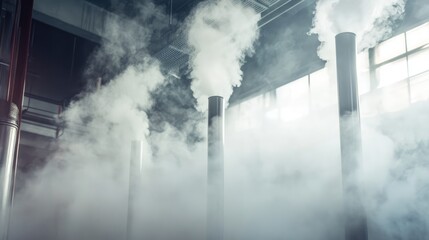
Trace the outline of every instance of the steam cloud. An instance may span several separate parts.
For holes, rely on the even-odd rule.
[[[145,148],[144,158],[149,163],[153,160],[148,141],[149,133],[149,122],[145,111],[151,107],[150,93],[165,80],[156,61],[147,58],[139,64],[128,66],[124,72],[97,91],[87,95],[78,101],[74,102],[64,114],[64,119],[68,125],[58,144],[58,148],[50,159],[46,166],[29,179],[24,189],[16,196],[14,222],[13,236],[18,239],[123,239],[124,235],[127,200],[127,175],[130,156],[130,141],[137,139],[143,141]]]
[[[226,131],[225,194],[226,218],[225,222],[227,239],[274,239],[321,240],[344,240],[344,224],[342,216],[342,207],[341,164],[339,144],[338,107],[335,103],[322,111],[312,113],[294,122],[269,121],[264,116],[264,112],[250,110],[256,126],[249,130],[241,130],[237,127],[243,124],[243,110],[232,109],[227,113],[229,125]],[[359,170],[365,208],[368,217],[369,239],[374,240],[403,239],[426,239],[428,235],[429,219],[426,213],[429,212],[427,183],[429,179],[425,173],[429,170],[429,163],[427,159],[429,139],[426,123],[429,116],[427,112],[429,104],[424,102],[401,112],[382,115],[375,117],[362,119],[363,164]]]
[[[204,210],[198,210],[199,203],[203,204],[205,200],[199,200],[204,190],[203,178],[205,171],[199,166],[205,163],[189,158],[191,152],[199,153],[200,145],[194,144],[192,150],[186,143],[186,128],[180,132],[169,124],[165,124],[161,132],[150,132],[150,122],[147,113],[156,102],[152,96],[156,90],[162,88],[167,82],[159,63],[148,54],[148,47],[153,36],[162,24],[156,24],[163,11],[150,4],[143,7],[142,18],[127,20],[116,18],[108,19],[104,35],[107,39],[92,59],[86,76],[96,78],[102,76],[104,83],[98,90],[90,87],[74,101],[64,113],[62,117],[67,126],[64,130],[45,166],[26,176],[26,181],[16,195],[11,228],[11,239],[108,239],[117,240],[126,238],[126,231],[128,196],[128,185],[131,144],[132,140],[141,140],[144,146],[145,178],[140,191],[136,193],[139,204],[135,207],[137,227],[143,222],[143,227],[136,228],[132,235],[149,237],[149,239],[171,239],[174,234],[177,239],[202,239],[191,235],[201,231],[188,232],[190,227],[202,222],[198,214],[202,214]],[[191,197],[197,201],[183,201],[184,196]],[[174,224],[177,220],[179,215],[183,224]],[[168,225],[167,230],[161,230],[162,226]],[[104,69],[112,70],[105,74]],[[193,211],[188,210],[192,205]]]
[[[257,24],[260,17],[253,9],[242,5],[240,1],[228,0],[216,0],[214,1],[207,1],[200,4],[188,21],[189,26],[188,33],[188,43],[191,49],[190,63],[191,75],[193,80],[191,88],[197,101],[197,107],[200,111],[204,111],[207,107],[207,98],[214,95],[223,96],[227,102],[233,91],[233,87],[240,86],[242,78],[242,72],[240,68],[243,63],[245,56],[252,53],[254,43],[258,37],[259,33]]]
[[[429,180],[428,176],[421,173],[429,171],[429,163],[427,159],[429,136],[426,131],[427,127],[423,123],[429,117],[426,113],[429,107],[428,101],[415,104],[407,109],[400,112],[387,114],[378,118],[364,119],[363,140],[364,160],[362,172],[364,183],[366,210],[369,219],[370,239],[426,239],[429,235],[429,218],[425,213],[429,211],[428,198],[429,191],[427,184]]]
[[[156,63],[148,61],[137,65],[128,67],[121,75],[95,93],[89,95],[71,105],[64,115],[69,126],[62,137],[57,150],[43,169],[37,172],[33,179],[29,180],[27,187],[16,199],[16,208],[18,212],[17,217],[30,218],[28,222],[23,219],[18,219],[16,234],[17,239],[26,239],[30,236],[34,239],[119,239],[123,238],[120,230],[124,229],[125,210],[122,206],[126,206],[126,189],[127,180],[126,175],[129,156],[129,143],[135,139],[143,140],[145,145],[145,159],[150,162],[152,158],[147,140],[148,134],[148,120],[145,111],[150,105],[149,93],[162,82],[164,78]],[[27,223],[31,225],[23,227],[22,223]],[[46,231],[47,228],[57,233]],[[34,219],[41,218],[41,222]]]
[[[360,1],[346,0],[318,0],[316,8],[313,23],[313,27],[309,33],[317,34],[321,44],[318,52],[321,59],[328,60],[333,60],[332,54],[335,54],[334,43],[334,38],[336,34],[343,32],[354,32],[357,36],[358,49],[366,49],[372,47],[391,33],[392,25],[396,20],[400,19],[405,9],[405,0],[364,0]]]
[[[157,103],[172,103],[168,98],[190,100],[186,91],[180,91],[163,75],[159,63],[147,54],[147,49],[154,30],[143,29],[136,24],[113,22],[107,32],[110,39],[95,56],[90,71],[92,76],[106,59],[112,64],[112,73],[102,77],[111,80],[98,90],[83,93],[64,114],[67,127],[48,163],[29,177],[24,186],[16,195],[11,239],[51,239],[116,240],[125,238],[128,189],[128,169],[132,140],[143,140],[145,168],[136,199],[133,237],[140,239],[180,240],[205,239],[206,183],[206,120],[185,104],[177,111],[178,103],[161,111],[170,111],[168,116],[156,112]],[[250,106],[247,113],[255,127],[249,130],[240,129],[249,119],[242,119],[246,106],[228,109],[226,117],[225,174],[225,239],[248,239],[343,240],[341,169],[337,104],[321,111],[313,113],[299,121],[287,123],[271,120],[255,106]],[[370,222],[370,239],[427,239],[429,226],[429,211],[427,182],[429,138],[427,127],[429,108],[426,102],[402,112],[363,120],[363,147],[365,163],[361,172],[366,192],[364,198]],[[204,111],[208,95],[222,95],[228,100],[234,86],[239,85],[241,80],[241,66],[245,56],[253,51],[253,45],[258,36],[257,23],[259,16],[252,11],[231,0],[217,0],[200,4],[189,19],[188,41],[192,50],[191,63],[192,90],[197,101],[198,109]],[[396,18],[403,7],[400,1],[363,1],[367,4],[355,1],[322,1],[318,3],[314,31],[326,45],[338,31],[353,31],[365,35],[385,21],[375,20]],[[340,20],[350,18],[350,14],[354,14],[352,23],[359,22],[359,26],[345,29]],[[322,55],[329,57],[336,52],[323,47]],[[377,7],[370,18],[366,19],[368,6]],[[162,19],[162,8],[154,12],[156,19]],[[180,129],[167,119],[180,119]],[[156,23],[155,29],[163,25]]]
[[[363,162],[359,169],[363,192],[364,203],[368,217],[369,239],[424,239],[428,237],[429,218],[419,212],[428,212],[427,198],[428,190],[424,186],[429,179],[420,172],[428,170],[428,163],[426,158],[429,135],[424,133],[426,127],[419,123],[428,117],[425,113],[429,103],[415,104],[407,109],[396,113],[380,115],[376,117],[362,119]],[[342,32],[354,32],[357,36],[358,50],[368,49],[388,37],[397,21],[402,18],[405,7],[405,1],[401,0],[359,1],[337,0],[319,0],[316,7],[311,33],[317,34],[320,42],[318,53],[321,58],[327,61],[331,79],[336,79],[334,71],[335,55],[335,35]],[[361,81],[364,76],[360,75]],[[358,69],[361,73],[363,69]]]

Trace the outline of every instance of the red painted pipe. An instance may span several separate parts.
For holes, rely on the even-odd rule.
[[[25,90],[25,85],[27,74],[28,60],[30,44],[31,32],[32,15],[34,0],[17,0],[16,5],[15,16],[13,26],[13,30],[11,42],[11,50],[6,100],[10,106],[17,105],[18,111],[16,125],[17,128],[14,147],[10,147],[14,153],[13,159],[11,161],[12,169],[9,169],[12,174],[10,181],[3,184],[8,184],[7,189],[10,189],[8,194],[9,198],[8,200],[10,208],[13,206],[13,202],[15,185],[15,180],[17,168],[20,137],[20,130],[22,115],[22,109]],[[8,238],[8,226],[2,226],[2,238]],[[5,216],[5,225],[8,225],[8,216]]]
[[[9,75],[9,84],[7,98],[8,101],[16,104],[21,112],[26,80],[28,61],[31,32],[32,14],[34,0],[18,0],[15,17],[12,40],[11,57],[11,61]]]
[[[32,15],[34,0],[17,0],[17,11],[15,16],[13,34],[12,40],[16,42],[12,42],[11,62],[9,74],[9,84],[13,83],[12,90],[8,96],[8,101],[17,105],[19,111],[18,120],[18,135],[16,139],[15,152],[15,159],[13,167],[14,171],[11,203],[13,206],[13,201],[15,185],[15,180],[18,162],[18,158],[20,138],[20,134],[22,115],[23,98],[24,98],[27,73],[29,50],[30,46],[31,32]]]
[[[19,44],[18,45],[19,37],[19,25],[21,4],[21,0],[17,0],[15,9],[15,13],[13,25],[11,41],[10,56],[10,60],[8,78],[7,86],[6,97],[7,102],[11,103],[12,102],[12,98],[14,87],[16,69],[17,61],[17,56]]]

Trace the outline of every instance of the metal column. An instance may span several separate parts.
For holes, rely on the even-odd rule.
[[[222,240],[224,236],[224,158],[224,106],[223,97],[217,96],[213,96],[208,98],[208,170],[207,175],[208,179],[207,198],[207,240]]]
[[[8,238],[8,232],[10,211],[13,201],[13,194],[18,155],[20,122],[22,106],[27,70],[30,38],[33,6],[33,0],[18,0],[16,3],[16,9],[11,43],[10,64],[6,95],[1,97],[0,102],[0,239],[4,240]]]
[[[8,228],[9,224],[10,208],[12,197],[14,176],[15,170],[14,171],[15,163],[15,152],[18,129],[18,109],[15,104],[10,104],[2,99],[0,102],[0,171],[0,239],[3,240],[7,239]]]
[[[136,197],[136,193],[139,189],[139,185],[142,179],[143,163],[143,141],[133,141],[131,148],[131,154],[129,172],[129,194],[128,203],[127,226],[127,240],[133,239],[134,221],[135,201]]]
[[[362,157],[361,134],[358,87],[357,82],[356,59],[356,37],[354,33],[347,32],[336,35],[336,50],[337,78],[340,125],[340,134],[342,169],[345,227],[345,240],[368,240],[367,224],[365,210],[362,204],[360,196],[360,191],[357,176],[358,167]]]
[[[32,14],[34,0],[17,0],[17,9],[15,15],[14,26],[12,40],[11,55],[10,59],[9,82],[7,96],[7,100],[16,104],[21,111],[25,89],[25,85],[27,73],[28,59],[29,53],[31,32]]]

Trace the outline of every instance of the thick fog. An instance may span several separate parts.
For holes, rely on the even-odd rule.
[[[163,8],[147,2],[135,8],[135,17],[129,20],[111,19],[106,24],[106,40],[88,63],[88,88],[75,99],[61,117],[66,126],[46,164],[33,172],[15,195],[10,234],[10,239],[50,239],[115,240],[127,238],[127,223],[132,225],[130,239],[197,240],[206,239],[207,168],[207,96],[222,95],[227,103],[233,91],[243,80],[241,67],[254,52],[259,36],[258,21],[261,16],[234,0],[208,0],[199,3],[182,24],[191,53],[188,71],[179,79],[172,77],[161,63],[150,55],[149,48],[166,26],[162,20],[169,18]],[[285,122],[266,114],[255,101],[226,109],[224,178],[225,198],[224,239],[247,239],[344,240],[343,201],[339,129],[333,38],[340,31],[353,31],[358,35],[360,49],[365,49],[386,38],[392,30],[392,26],[403,17],[405,1],[381,1],[318,0],[312,28],[306,30],[320,39],[319,56],[327,62],[331,90],[325,94],[332,101],[328,107],[296,120]],[[401,111],[362,118],[363,158],[358,170],[363,202],[368,219],[369,239],[429,239],[429,130],[429,103],[421,102]],[[142,176],[137,181],[131,221],[127,218],[131,145],[134,140],[142,141],[143,150]],[[294,52],[290,49],[278,49],[278,54]],[[99,88],[94,86],[99,77],[103,79]],[[368,69],[360,69],[362,78]],[[306,103],[292,102],[298,106]]]
[[[261,16],[251,8],[246,8],[234,1],[228,0],[221,0],[217,1],[207,1],[200,4],[189,19],[189,30],[187,36],[189,45],[192,51],[190,57],[190,62],[191,76],[193,79],[191,87],[194,95],[197,100],[199,110],[205,110],[207,98],[214,95],[219,95],[224,97],[227,103],[232,93],[234,87],[240,86],[242,78],[241,66],[246,55],[253,53],[253,45],[257,37],[259,32],[257,23]]]

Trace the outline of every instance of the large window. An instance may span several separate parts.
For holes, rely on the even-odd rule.
[[[363,117],[375,115],[384,112],[398,111],[417,101],[429,100],[429,22],[384,41],[371,50],[359,53],[357,57],[358,78],[361,112]],[[244,130],[253,129],[264,124],[265,121],[272,121],[289,122],[296,121],[310,115],[327,109],[337,104],[336,80],[329,77],[336,74],[328,72],[327,68],[323,68],[293,81],[274,90],[252,98],[231,108],[230,111],[240,118],[238,129]]]
[[[330,78],[326,68],[324,68],[295,80],[274,90],[249,99],[228,109],[229,115],[235,118],[233,122],[240,122],[234,127],[239,130],[247,130],[256,128],[268,121],[272,121],[291,122],[296,121],[316,112],[321,111],[335,104],[336,100],[335,84]]]
[[[334,89],[329,77],[328,71],[324,68],[309,75],[310,81],[310,91],[311,95],[310,97],[311,103],[311,107],[312,111],[319,111],[335,103],[335,97]]]
[[[425,83],[429,80],[429,23],[424,24],[387,40],[375,47],[371,67],[373,73],[372,85],[376,87],[383,96],[382,102],[384,111],[394,111],[399,110],[411,103],[418,101],[427,100],[429,95],[429,83]]]
[[[295,120],[301,118],[309,113],[309,82],[308,75],[304,77],[299,79],[292,82],[281,87],[276,90],[277,104],[279,108],[280,112],[280,116],[281,120],[286,121],[290,121]]]

